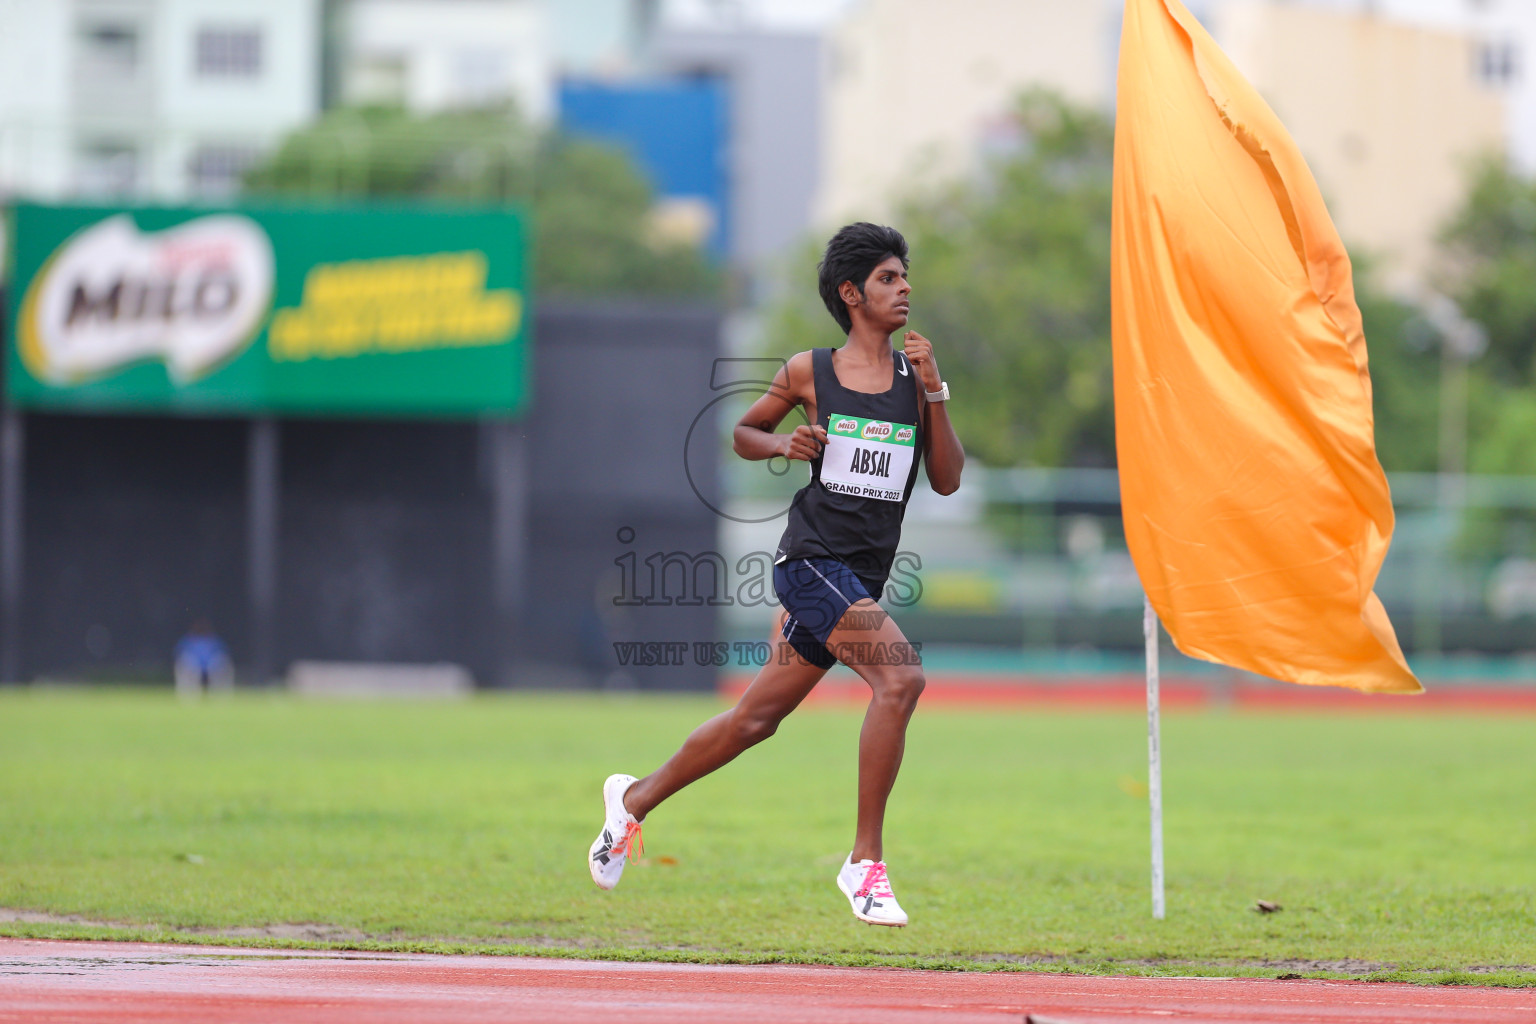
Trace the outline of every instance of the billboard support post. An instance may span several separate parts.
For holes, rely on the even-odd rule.
[[[24,422],[21,413],[13,407],[5,407],[0,413],[0,683],[21,682],[21,610],[23,602],[23,588],[25,444]]]
[[[278,426],[274,418],[262,417],[249,420],[247,467],[247,570],[250,617],[250,681],[257,686],[272,682],[275,666],[274,650],[277,574],[280,453]]]
[[[526,539],[528,535],[528,482],[526,446],[521,426],[512,420],[486,421],[482,427],[482,438],[488,442],[491,455],[493,591],[494,598],[496,687],[513,686],[513,667],[517,651],[517,641],[522,629],[527,562]]]

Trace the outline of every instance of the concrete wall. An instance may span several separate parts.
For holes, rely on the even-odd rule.
[[[69,82],[72,6],[64,3],[37,3],[32,0],[0,0],[0,195],[26,192],[44,199],[64,195],[70,178],[72,146],[69,132],[62,130],[70,115]]]

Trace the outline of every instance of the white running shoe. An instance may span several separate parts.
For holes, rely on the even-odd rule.
[[[631,851],[637,859],[643,852],[641,824],[624,806],[624,796],[630,786],[638,780],[634,776],[616,773],[606,780],[603,787],[605,821],[601,832],[590,848],[589,866],[593,880],[601,889],[610,890],[617,885]]]
[[[870,924],[899,927],[907,925],[908,917],[897,902],[889,882],[885,862],[864,860],[852,863],[850,855],[838,872],[837,885],[849,900],[855,917]]]

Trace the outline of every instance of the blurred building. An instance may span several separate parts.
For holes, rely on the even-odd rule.
[[[1112,0],[970,0],[962,5],[939,0],[865,0],[831,30],[827,42],[828,83],[823,103],[818,219],[829,223],[861,218],[887,219],[898,201],[928,185],[968,174],[993,137],[1014,135],[1008,112],[1012,101],[1027,86],[1046,85],[1079,103],[1108,106],[1113,94],[1120,7]]]
[[[1506,127],[1510,155],[1526,173],[1536,173],[1536,75],[1532,74],[1531,55],[1536,53],[1536,4],[1526,0],[1309,0],[1315,4],[1360,12],[1409,23],[1450,30],[1468,35],[1473,42],[1472,72],[1489,87],[1503,92],[1507,98]]]
[[[713,75],[688,78],[650,78],[615,81],[573,79],[564,81],[559,88],[559,118],[562,130],[574,136],[594,138],[625,150],[646,175],[658,198],[652,229],[661,243],[702,245],[719,257],[725,257],[731,248],[730,197],[733,185],[728,164],[731,115],[727,83]]]
[[[542,121],[553,113],[553,65],[549,25],[550,13],[562,5],[541,0],[335,0],[330,19],[336,101],[343,105],[392,105],[423,114],[453,108],[488,106],[512,100],[528,117]]]
[[[708,78],[723,83],[729,96],[729,146],[723,155],[730,192],[727,216],[731,229],[727,253],[747,285],[747,299],[758,297],[772,262],[803,236],[812,223],[820,154],[824,46],[813,33],[769,31],[748,28],[665,29],[657,34],[652,51],[655,65],[666,73],[688,79]]]
[[[322,0],[0,0],[0,195],[41,197],[134,195],[159,199],[226,198],[237,187],[241,174],[284,133],[312,119],[319,106]]]
[[[643,71],[651,39],[658,26],[661,5],[659,0],[550,0],[548,7],[552,55],[560,74],[611,79]]]
[[[557,46],[564,75],[558,90],[560,127],[573,135],[598,138],[626,149],[647,174],[659,197],[655,228],[666,241],[702,243],[731,266],[749,298],[757,296],[771,264],[811,226],[818,176],[824,51],[820,37],[813,32],[769,30],[730,19],[696,21],[685,26],[655,22],[651,4],[587,1],[594,36],[612,42],[600,50],[566,52],[570,47]]]
[[[1484,66],[1483,40],[1468,32],[1404,21],[1385,15],[1259,0],[1230,0],[1219,7],[1212,26],[1227,53],[1268,100],[1306,155],[1344,239],[1377,259],[1385,282],[1400,291],[1412,291],[1431,265],[1436,234],[1466,196],[1468,162],[1480,155],[1505,149],[1507,130],[1504,77]]]
[[[1506,97],[1519,78],[1519,55],[1468,24],[1409,22],[1394,7],[1437,2],[1418,0],[1353,5],[1348,1],[1210,0],[1190,6],[1286,123],[1310,162],[1345,240],[1375,256],[1392,285],[1410,290],[1428,267],[1436,231],[1464,195],[1468,160],[1504,147],[1509,134]],[[829,82],[824,101],[818,219],[829,224],[859,217],[888,218],[903,198],[973,171],[986,154],[1019,144],[1008,106],[1021,89],[1046,86],[1080,103],[1112,107],[1121,3],[1115,0],[1062,4],[1047,0],[978,0],[958,6],[938,0],[865,0],[829,34]],[[1485,12],[1500,6],[1499,0],[1469,5]],[[1536,19],[1536,3],[1521,5]]]

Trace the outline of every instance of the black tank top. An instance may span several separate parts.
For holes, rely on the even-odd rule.
[[[828,442],[821,456],[811,461],[811,481],[795,495],[788,514],[788,523],[775,557],[776,564],[792,558],[822,557],[837,559],[848,565],[877,598],[890,572],[899,541],[902,521],[917,475],[923,445],[914,371],[902,351],[893,351],[892,387],[877,395],[843,388],[833,368],[831,348],[811,350],[818,422],[827,431]]]

